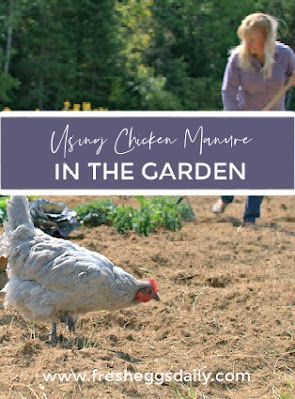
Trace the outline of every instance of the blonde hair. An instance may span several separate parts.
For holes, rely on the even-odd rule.
[[[259,31],[263,34],[265,38],[264,53],[265,61],[262,70],[263,75],[265,79],[272,77],[272,71],[274,60],[274,56],[276,47],[276,43],[278,26],[278,22],[276,18],[270,15],[259,12],[246,16],[242,21],[241,24],[237,30],[237,34],[241,41],[241,44],[231,51],[238,52],[239,59],[239,63],[241,68],[248,71],[252,69],[250,58],[250,53],[246,46],[245,37],[248,33]]]

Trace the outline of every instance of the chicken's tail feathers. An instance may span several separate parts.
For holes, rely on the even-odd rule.
[[[6,233],[13,231],[19,226],[24,224],[29,225],[33,227],[34,225],[30,214],[29,203],[25,196],[11,196],[11,198],[8,202],[7,206],[7,210],[8,220],[5,226]]]
[[[12,196],[7,204],[7,210],[8,220],[4,222],[4,232],[0,239],[0,256],[8,257],[10,253],[11,241],[12,234],[19,226],[23,226],[29,227],[29,229],[34,235],[34,225],[30,213],[28,199],[24,196]],[[28,237],[28,232],[26,228],[27,239]],[[20,237],[18,234],[18,240]]]

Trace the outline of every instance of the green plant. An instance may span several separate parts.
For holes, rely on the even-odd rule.
[[[188,221],[194,219],[194,214],[192,209],[188,203],[182,202],[178,204],[176,197],[157,197],[149,199],[142,197],[137,197],[138,200],[141,207],[141,212],[148,212],[151,216],[151,224],[155,227],[162,227],[172,231],[178,231],[181,227],[181,219]]]
[[[287,386],[285,392],[282,392],[280,393],[277,391],[275,385],[273,388],[273,392],[274,392],[277,399],[295,399],[294,393],[295,391],[295,383],[290,381],[287,381],[288,389]]]
[[[122,235],[131,230],[135,231],[137,234],[147,236],[153,232],[158,228],[164,228],[172,231],[176,231],[180,229],[182,220],[190,221],[195,218],[194,213],[189,203],[181,201],[174,197],[157,197],[149,198],[142,196],[137,197],[139,208],[121,206],[116,208],[111,200],[101,201],[95,201],[75,208],[79,219],[86,225],[95,226],[102,224],[111,224]]]
[[[289,395],[284,393],[280,393],[282,394],[279,394],[278,399],[294,399]]]
[[[0,199],[0,223],[3,224],[3,223],[7,218],[7,197],[3,197],[1,198]]]
[[[142,234],[146,236],[147,236],[155,230],[156,224],[154,220],[153,219],[153,214],[147,209],[140,209],[134,213],[132,220],[132,228],[136,233],[140,235]]]
[[[197,397],[197,391],[193,386],[191,383],[190,386],[185,386],[183,383],[181,386],[174,381],[171,384],[172,391],[177,399],[196,399]]]
[[[117,207],[114,212],[109,215],[111,221],[113,225],[118,231],[120,234],[124,234],[128,231],[132,230],[132,221],[134,216],[135,210],[131,207],[126,207],[122,206],[124,207]]]
[[[77,206],[75,209],[78,219],[86,225],[94,227],[103,224],[108,224],[112,214],[115,212],[116,207],[111,200],[106,200],[102,201],[95,201],[82,205]]]
[[[182,220],[189,221],[194,220],[194,213],[189,203],[185,201],[180,201],[175,197],[151,197],[137,196],[137,200],[140,207],[136,208],[122,206],[117,208],[111,200],[94,201],[75,207],[78,220],[87,226],[93,227],[103,224],[113,225],[120,234],[125,234],[129,231],[134,230],[137,234],[147,236],[153,232],[158,228],[162,228],[174,231],[181,229],[182,225]],[[7,213],[6,209],[8,196],[0,199],[0,224],[7,218]],[[31,197],[30,200],[36,199]]]
[[[182,202],[178,204],[178,210],[180,213],[181,218],[186,221],[191,221],[195,220],[195,215],[193,210],[189,203],[185,202],[182,201]]]

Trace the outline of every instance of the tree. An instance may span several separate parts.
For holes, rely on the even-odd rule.
[[[13,34],[17,19],[18,13],[18,7],[17,0],[9,0],[9,3],[5,5],[5,7],[1,4],[0,12],[2,15],[1,20],[5,22],[2,26],[1,34],[2,42],[2,49],[0,52],[0,61],[3,66],[0,75],[0,104],[2,101],[2,105],[10,105],[12,93],[13,89],[18,86],[18,80],[10,74],[10,62],[14,52],[13,43]]]

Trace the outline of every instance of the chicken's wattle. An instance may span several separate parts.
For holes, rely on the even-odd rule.
[[[153,299],[153,295],[151,294],[146,293],[142,292],[137,292],[136,297],[135,297],[138,302],[148,302]]]

